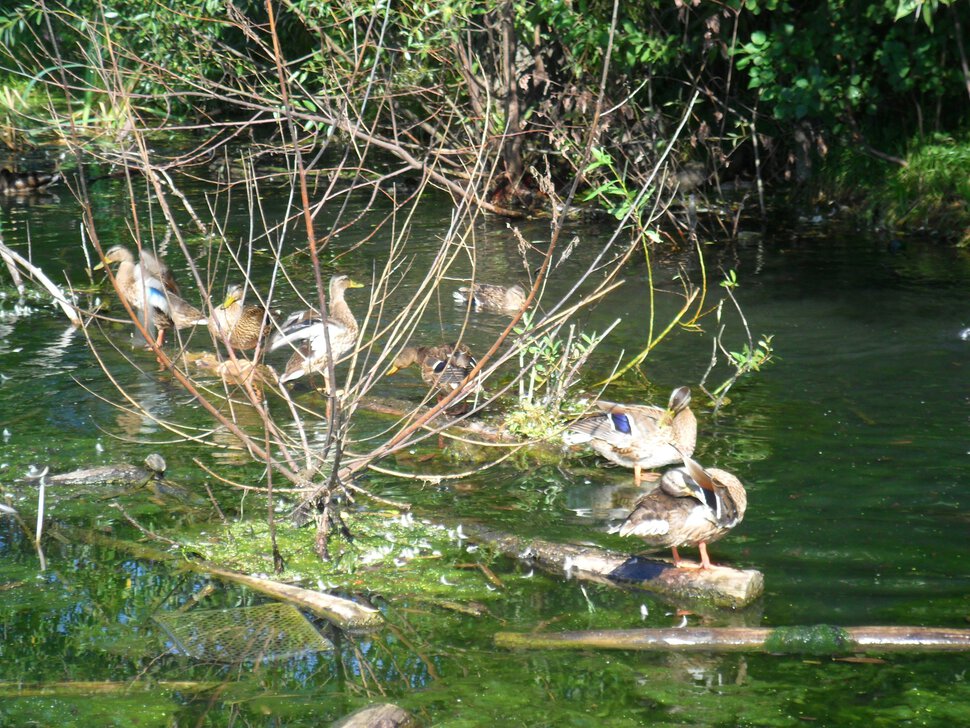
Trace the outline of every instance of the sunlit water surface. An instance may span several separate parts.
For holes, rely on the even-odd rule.
[[[45,542],[46,571],[21,527],[7,516],[0,521],[0,725],[322,725],[374,700],[396,701],[433,725],[682,725],[686,726],[957,725],[970,721],[965,657],[890,655],[864,663],[765,655],[660,655],[630,652],[510,652],[494,649],[491,635],[500,630],[627,628],[677,625],[682,617],[654,597],[539,574],[502,558],[492,565],[507,587],[480,617],[426,606],[385,606],[392,628],[371,637],[336,637],[336,652],[231,668],[167,654],[168,640],[149,616],[184,605],[208,580],[109,549],[77,543],[64,531]],[[678,330],[644,362],[642,377],[627,377],[608,392],[620,401],[662,400],[674,385],[691,384],[700,424],[698,460],[735,472],[747,485],[750,506],[744,523],[711,549],[715,560],[764,572],[766,595],[743,613],[688,615],[689,624],[768,626],[826,623],[965,626],[970,614],[968,391],[965,382],[970,346],[958,333],[970,323],[970,257],[929,239],[885,240],[831,221],[809,222],[781,213],[771,229],[741,245],[711,243],[704,252],[710,283],[707,306],[719,301],[721,270],[738,271],[736,294],[754,335],[773,334],[775,362],[735,385],[728,406],[715,417],[697,385],[710,362],[712,319],[703,334]],[[245,466],[187,443],[146,416],[192,421],[197,405],[159,368],[127,327],[92,331],[102,363],[47,299],[28,300],[23,311],[4,271],[0,318],[0,483],[23,513],[35,513],[37,486],[22,479],[32,464],[61,472],[85,465],[140,461],[151,450],[165,454],[173,477],[201,495],[204,478],[191,458],[248,472]],[[367,487],[447,518],[477,518],[514,532],[623,547],[605,531],[631,497],[629,472],[605,467],[595,457],[570,457],[557,465],[507,464],[457,484],[432,487],[385,476],[371,476]],[[4,242],[31,257],[54,279],[87,287],[78,204],[62,189],[58,196],[0,208]],[[598,352],[584,383],[592,386],[620,356],[642,349],[648,320],[647,269],[642,261],[630,265],[623,290],[578,320],[582,330],[601,330],[619,316],[624,320]],[[136,536],[105,491],[49,494],[49,520]],[[487,219],[477,235],[481,280],[522,279],[516,241],[502,220]],[[610,233],[608,224],[570,226],[564,239],[579,235],[582,243],[552,278],[547,301],[562,293]],[[445,234],[451,210],[438,198],[416,217],[410,243],[417,271]],[[123,190],[105,183],[94,190],[102,243],[130,242]],[[391,230],[387,228],[327,266],[365,280],[382,264]],[[430,340],[454,339],[461,327],[461,312],[445,289],[429,310],[423,333]],[[654,264],[653,277],[660,291],[677,292],[681,272],[699,281],[697,254],[689,249]],[[149,526],[180,517],[148,500],[128,497],[126,509]],[[379,210],[336,238],[331,253],[348,250],[384,218]],[[206,607],[262,603],[264,598],[219,584]],[[504,327],[505,319],[484,314],[474,320],[469,343],[485,344]],[[249,236],[244,201],[236,197],[227,238],[236,242]],[[424,394],[416,376],[402,376],[381,392],[418,399]],[[738,319],[726,309],[727,347],[738,350],[746,340]],[[104,364],[143,412],[114,407],[120,397],[103,372]],[[670,292],[657,298],[658,328],[680,305]],[[525,238],[545,244],[548,223],[523,224]],[[285,192],[263,194],[267,216],[278,214]],[[145,680],[156,687],[129,691],[106,688]],[[196,263],[206,269],[207,243],[195,242]],[[266,258],[255,258],[254,279],[267,280]],[[355,435],[375,432],[379,425],[363,417]],[[185,262],[173,252],[170,261],[187,281]],[[322,401],[303,389],[301,401],[318,408]],[[204,209],[202,190],[188,188],[198,209]],[[403,456],[395,465],[412,470],[420,461]],[[47,695],[17,686],[54,685]],[[301,234],[291,230],[286,249],[298,247]],[[715,385],[728,374],[722,366],[710,378]]]

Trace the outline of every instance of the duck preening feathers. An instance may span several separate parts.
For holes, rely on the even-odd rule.
[[[684,456],[683,467],[674,468],[664,473],[658,486],[639,500],[631,513],[617,531],[622,536],[637,536],[654,549],[671,548],[675,565],[683,565],[677,549],[683,546],[698,546],[701,559],[701,568],[706,569],[712,567],[705,544],[718,540],[743,520],[747,503],[746,491],[738,478],[728,472],[714,468],[706,469],[689,457]]]
[[[397,356],[387,374],[392,375],[402,369],[417,364],[423,381],[438,391],[439,401],[452,391],[458,388],[478,363],[466,345],[459,343],[445,345],[406,347]],[[456,407],[463,399],[480,390],[480,384],[474,380],[465,384],[462,392],[453,399],[448,410],[450,414],[462,414],[468,409]]]

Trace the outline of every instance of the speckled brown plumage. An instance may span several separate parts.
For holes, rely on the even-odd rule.
[[[460,343],[433,346],[406,347],[396,357],[388,374],[392,375],[401,369],[417,364],[423,381],[437,390],[440,398],[457,388],[478,363],[467,346]],[[453,400],[454,405],[478,389],[478,382],[471,382],[465,385],[465,390]],[[457,414],[457,408],[453,406],[448,409],[451,414]]]
[[[230,347],[241,350],[255,349],[261,339],[269,333],[271,328],[267,319],[265,308],[260,305],[244,305],[244,288],[238,284],[228,290],[226,298],[221,305],[213,309],[209,322],[210,330],[218,341],[227,340]]]
[[[454,294],[455,301],[466,303],[470,300],[473,309],[511,315],[517,313],[525,304],[527,297],[526,291],[519,285],[504,286],[482,283],[476,283],[466,287],[461,287]]]
[[[677,549],[682,546],[699,546],[702,568],[710,568],[711,564],[706,549],[706,544],[718,540],[743,519],[747,504],[746,491],[738,478],[728,472],[714,468],[706,469],[689,457],[684,457],[684,466],[666,471],[656,489],[641,498],[618,531],[621,536],[636,536],[655,549],[672,548],[675,564],[682,565]]]

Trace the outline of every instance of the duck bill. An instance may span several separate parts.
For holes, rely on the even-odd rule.
[[[699,463],[688,456],[684,454],[683,461],[689,475],[695,482],[703,488],[710,491],[715,491],[716,487],[714,481],[704,468]]]
[[[348,280],[347,287],[351,289],[356,289],[363,288],[364,284],[358,282],[353,280]]]

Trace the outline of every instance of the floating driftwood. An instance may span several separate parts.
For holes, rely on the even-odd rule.
[[[80,313],[59,287],[44,274],[42,270],[15,251],[7,246],[0,239],[0,257],[6,264],[18,288],[22,291],[23,287],[19,274],[15,272],[18,265],[29,277],[35,280],[49,292],[55,301],[61,308],[72,324],[79,327],[82,322]]]
[[[499,647],[542,649],[610,649],[689,652],[759,652],[830,655],[861,651],[892,652],[970,651],[970,630],[903,626],[838,627],[829,625],[803,627],[755,628],[679,628],[585,631],[554,633],[520,633],[500,632],[495,635],[495,642]]]
[[[170,554],[144,545],[113,538],[78,528],[63,528],[72,537],[82,541],[125,551],[138,557],[172,563],[179,568],[209,575],[225,581],[241,584],[276,599],[286,601],[308,610],[332,622],[343,629],[360,630],[373,629],[383,624],[383,618],[379,610],[344,598],[307,589],[222,568],[205,561],[178,558]]]
[[[720,566],[705,570],[674,567],[670,561],[633,556],[592,546],[556,543],[533,538],[515,536],[480,525],[464,523],[463,527],[466,534],[473,540],[486,544],[510,556],[531,560],[539,567],[552,572],[567,573],[572,577],[614,585],[631,586],[653,592],[672,601],[700,601],[720,607],[737,608],[747,606],[762,594],[764,587],[763,575],[755,570],[741,570]]]
[[[365,707],[350,714],[333,724],[332,728],[412,728],[420,724],[409,712],[393,704],[383,703]]]

